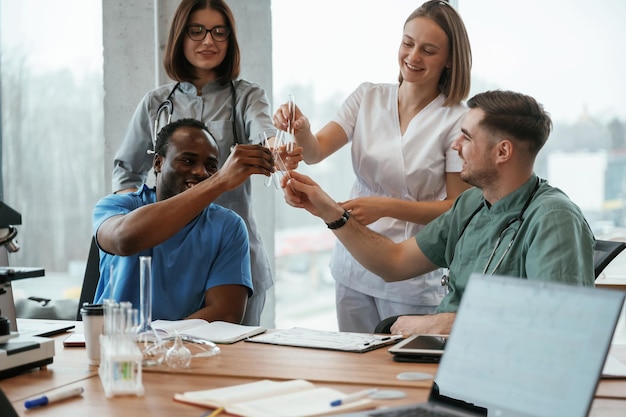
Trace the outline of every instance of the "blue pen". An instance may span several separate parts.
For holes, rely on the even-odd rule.
[[[362,391],[354,392],[356,393],[346,395],[344,398],[335,400],[330,403],[330,406],[334,407],[349,403],[376,393],[379,390],[374,388],[375,389],[367,389]]]
[[[68,390],[55,392],[30,400],[25,401],[24,405],[26,409],[30,409],[42,406],[59,401],[65,399],[74,397],[82,395],[84,391],[84,387],[79,387]]]

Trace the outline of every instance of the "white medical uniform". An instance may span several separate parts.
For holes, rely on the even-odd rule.
[[[384,84],[362,83],[345,101],[334,120],[344,129],[351,144],[352,163],[356,179],[349,197],[382,196],[411,201],[438,201],[446,198],[446,172],[460,172],[462,163],[456,151],[451,149],[452,142],[460,135],[461,120],[468,108],[463,104],[450,107],[442,107],[446,96],[440,95],[414,116],[403,135],[400,128],[398,110],[398,84]],[[388,283],[359,264],[339,241],[334,248],[330,264],[332,274],[337,284],[337,312],[340,331],[372,332],[378,321],[392,315],[417,313],[432,314],[445,294],[444,288],[440,284],[442,274],[441,270],[399,282]],[[385,217],[369,225],[371,229],[399,242],[415,235],[424,226],[391,218]]]

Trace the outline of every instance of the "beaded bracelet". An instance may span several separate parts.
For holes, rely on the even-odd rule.
[[[330,223],[327,223],[327,227],[330,229],[337,229],[345,225],[350,217],[350,213],[346,210],[344,210],[344,212],[340,219],[337,220]]]

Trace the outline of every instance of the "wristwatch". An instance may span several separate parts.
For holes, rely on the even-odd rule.
[[[340,219],[337,220],[330,223],[326,223],[328,228],[331,229],[337,229],[345,225],[350,217],[350,213],[346,210],[344,208],[344,212]]]

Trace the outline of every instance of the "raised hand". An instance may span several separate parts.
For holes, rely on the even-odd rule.
[[[290,177],[283,177],[282,184],[286,203],[294,207],[303,208],[326,222],[330,222],[336,220],[341,214],[343,210],[318,184],[309,177],[295,171],[290,171]]]
[[[232,151],[225,163],[213,177],[217,177],[226,184],[226,188],[230,190],[236,188],[252,175],[257,174],[269,176],[275,171],[274,162],[271,151],[266,147],[259,145],[237,145]]]
[[[291,102],[286,102],[277,109],[273,117],[273,123],[275,127],[286,132],[291,128],[293,136],[297,137],[299,133],[306,131],[310,131],[310,123],[308,119],[300,110],[298,106],[290,103]]]

